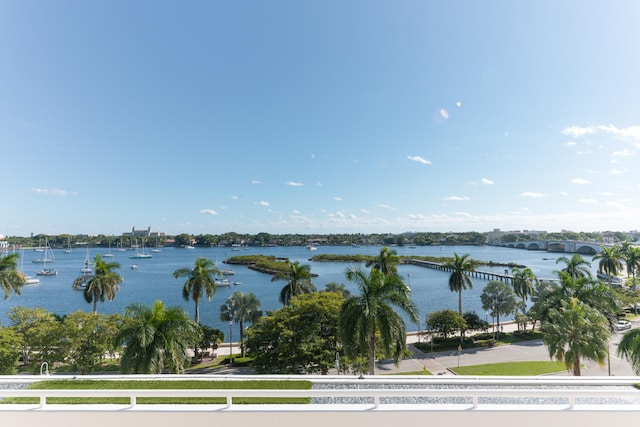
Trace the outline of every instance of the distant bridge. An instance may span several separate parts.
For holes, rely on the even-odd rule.
[[[498,246],[530,250],[543,250],[549,252],[574,253],[589,255],[595,255],[602,252],[602,244],[598,243],[582,241],[572,241],[550,240],[542,240],[538,241],[512,242],[499,244]]]
[[[495,272],[478,270],[470,271],[465,271],[466,274],[471,277],[485,279],[502,281],[511,284],[513,280],[513,275],[507,273],[508,269],[505,269],[505,273],[499,273]],[[453,268],[441,263],[434,262],[415,259],[409,259],[404,261],[409,264],[449,272],[453,272]]]

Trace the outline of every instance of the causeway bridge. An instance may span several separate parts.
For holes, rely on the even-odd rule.
[[[472,271],[466,271],[466,274],[471,277],[492,280],[502,281],[511,284],[513,281],[513,275],[509,274],[506,268],[504,273],[478,270]],[[453,268],[449,267],[442,263],[413,259],[407,259],[405,263],[448,272],[452,272]]]
[[[603,244],[584,241],[573,241],[551,240],[540,240],[538,241],[531,241],[502,243],[497,245],[497,246],[514,248],[519,249],[534,250],[538,250],[550,252],[573,253],[588,255],[595,255],[602,252],[602,248]]]

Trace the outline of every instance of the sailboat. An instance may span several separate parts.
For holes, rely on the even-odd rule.
[[[158,244],[158,240],[156,236],[156,243],[155,248],[151,249],[151,252],[158,253],[162,252],[159,245]]]
[[[71,253],[72,251],[69,237],[67,240],[67,249],[64,250],[65,253]]]
[[[117,243],[116,251],[119,252],[124,252],[127,250],[123,248],[122,245],[121,241],[120,241],[118,242]]]
[[[57,268],[53,267],[47,267],[47,263],[53,264],[55,259],[52,251],[47,241],[44,251],[44,256],[42,259],[43,269],[36,271],[36,275],[45,276],[54,276],[58,274]],[[35,259],[34,262],[38,262]]]
[[[145,252],[144,240],[142,240],[142,244],[141,247],[137,246],[136,248],[136,252],[134,255],[130,255],[129,258],[134,259],[152,258],[151,254]]]
[[[103,257],[108,258],[110,258],[114,256],[111,252],[111,242],[109,242],[108,247],[108,252],[104,254],[103,253]]]
[[[82,273],[89,274],[93,272],[93,264],[90,258],[90,251],[88,246],[87,246],[85,259],[83,264],[80,270]]]

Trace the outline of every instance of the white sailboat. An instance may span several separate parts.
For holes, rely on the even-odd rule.
[[[41,281],[37,278],[34,278],[25,274],[23,268],[24,250],[22,250],[20,256],[20,271],[24,277],[26,285],[37,284]]]
[[[90,258],[90,251],[88,246],[87,245],[85,259],[81,268],[80,271],[85,274],[89,274],[93,272],[93,264]]]
[[[136,252],[134,255],[130,255],[129,258],[134,259],[139,259],[152,258],[151,254],[145,252],[144,240],[143,238],[141,247],[139,246],[136,247]]]
[[[68,237],[67,242],[67,248],[63,251],[66,253],[70,253],[72,252],[71,243],[70,245],[70,240]]]
[[[43,276],[53,276],[58,275],[58,271],[55,267],[54,262],[55,259],[52,251],[47,241],[44,251],[44,255],[42,259],[43,268],[36,271],[36,275]],[[53,265],[52,267],[47,267],[47,263]]]
[[[114,256],[111,252],[111,242],[109,242],[108,245],[108,252],[104,254],[103,253],[103,257],[108,258],[110,258]]]

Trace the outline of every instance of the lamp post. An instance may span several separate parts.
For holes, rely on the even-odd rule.
[[[233,361],[232,346],[232,330],[233,320],[232,316],[230,316],[229,325],[230,330],[229,339],[229,365],[232,365]]]

